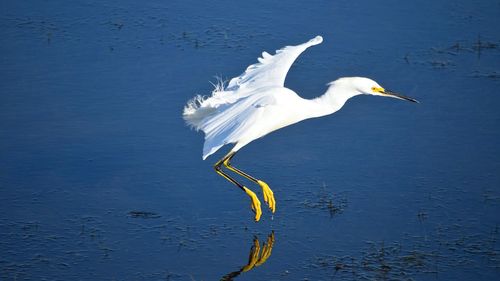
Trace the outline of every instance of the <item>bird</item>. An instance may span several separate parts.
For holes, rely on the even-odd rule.
[[[284,86],[286,76],[290,68],[299,55],[308,48],[323,42],[323,37],[319,35],[300,45],[287,46],[278,50],[272,55],[264,51],[256,64],[249,65],[242,74],[231,79],[227,83],[220,79],[214,84],[214,89],[209,97],[198,95],[189,100],[183,109],[183,118],[187,125],[196,130],[204,132],[204,142],[202,159],[204,160],[225,145],[234,144],[228,153],[214,164],[215,172],[245,192],[250,198],[255,222],[259,221],[262,214],[261,203],[255,192],[245,186],[235,179],[233,173],[247,179],[260,186],[265,201],[273,214],[276,209],[276,201],[273,192],[267,183],[260,179],[251,175],[232,165],[231,161],[239,150],[253,141],[281,128],[297,123],[304,120],[333,114],[342,108],[348,99],[362,94],[394,98],[419,103],[415,99],[401,95],[385,89],[372,79],[363,77],[343,77],[328,83],[326,92],[322,95],[312,99],[301,98],[296,92]]]

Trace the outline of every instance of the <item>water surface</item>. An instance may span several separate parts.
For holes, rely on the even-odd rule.
[[[500,22],[498,1],[426,1],[406,4],[399,1],[289,1],[285,4],[260,1],[250,3],[186,1],[72,1],[6,1],[0,12],[0,152],[0,280],[15,280],[485,280],[499,279],[500,160],[499,155]],[[250,173],[265,180],[275,192],[278,208],[274,216],[266,209],[260,222],[254,224],[247,197],[213,172],[212,164],[226,152],[221,151],[206,161],[201,160],[203,137],[187,128],[180,117],[183,106],[195,94],[209,94],[216,75],[229,78],[239,75],[264,50],[271,52],[288,44],[299,44],[319,34],[324,37],[324,43],[306,51],[292,67],[285,84],[308,99],[324,93],[326,83],[342,76],[368,76],[388,88],[420,100],[418,105],[397,100],[365,96],[355,97],[333,116],[303,122],[271,134],[246,146],[233,161]],[[270,255],[253,268],[246,267],[257,244]]]

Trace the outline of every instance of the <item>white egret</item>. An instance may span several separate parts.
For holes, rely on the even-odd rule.
[[[221,166],[254,182],[262,188],[264,200],[274,214],[276,206],[273,192],[265,182],[250,175],[233,166],[230,162],[238,150],[253,141],[266,135],[271,132],[306,119],[329,115],[339,110],[349,98],[362,94],[390,97],[416,102],[416,100],[386,90],[376,82],[368,78],[356,77],[341,78],[329,83],[326,93],[314,99],[303,99],[292,90],[285,87],[284,82],[289,69],[298,56],[310,46],[320,44],[323,40],[322,36],[317,36],[307,42],[296,46],[288,46],[276,51],[275,56],[263,51],[262,57],[258,58],[259,63],[250,65],[243,74],[230,80],[226,88],[221,80],[215,87],[210,97],[206,98],[199,95],[190,100],[184,108],[183,117],[187,124],[197,130],[202,130],[205,134],[205,140],[203,150],[203,160],[227,144],[235,144],[228,154],[215,163],[214,167],[216,172],[241,189],[251,198],[251,207],[255,214],[255,221],[259,220],[262,213],[259,200],[254,192],[241,184],[228,174]]]

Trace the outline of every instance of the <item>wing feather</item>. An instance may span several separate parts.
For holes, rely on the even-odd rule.
[[[271,55],[267,52],[263,52],[261,57],[258,58],[259,63],[250,65],[243,74],[230,80],[227,89],[231,90],[254,89],[269,86],[283,87],[286,76],[291,66],[298,56],[309,47],[315,45],[320,44],[324,39],[320,36],[316,36],[316,37],[303,44],[292,46],[288,46],[276,51],[276,55]]]
[[[276,51],[275,56],[263,51],[262,56],[258,58],[258,63],[248,66],[244,73],[230,80],[227,88],[220,80],[209,98],[197,96],[188,102],[183,111],[183,117],[187,124],[198,130],[202,130],[205,134],[205,141],[203,151],[203,160],[223,146],[230,143],[236,143],[260,137],[259,132],[255,131],[255,126],[265,112],[269,113],[271,110],[269,106],[276,102],[272,94],[278,89],[283,89],[286,76],[291,66],[298,56],[310,46],[319,44],[324,40],[320,35],[302,44],[294,46],[288,46]]]
[[[227,144],[240,141],[244,135],[249,133],[250,129],[255,126],[261,115],[265,110],[267,106],[274,103],[274,97],[264,94],[255,94],[247,97],[237,103],[227,107],[220,111],[219,113],[208,120],[202,125],[202,129],[205,133],[205,139],[203,151],[203,159],[216,152],[221,147]]]

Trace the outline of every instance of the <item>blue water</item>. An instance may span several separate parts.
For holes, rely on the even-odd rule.
[[[496,1],[420,1],[415,3],[396,1],[304,1],[236,3],[232,1],[89,1],[3,1],[0,14],[0,280],[319,280],[494,280],[500,277],[499,215],[500,211],[500,96],[500,4]],[[355,97],[334,115],[297,124],[259,139],[241,150],[232,162],[268,183],[275,192],[278,210],[273,216],[266,208],[259,223],[254,223],[247,196],[213,172],[212,164],[226,153],[225,148],[205,162],[201,160],[203,137],[185,126],[180,114],[186,101],[196,94],[209,94],[216,75],[226,78],[237,76],[265,50],[271,52],[286,45],[302,43],[319,34],[325,42],[304,52],[291,69],[285,85],[308,99],[324,93],[326,83],[342,76],[365,76],[375,79],[384,87],[418,99],[421,104],[368,96]],[[254,242],[273,250],[259,265],[243,272]]]

